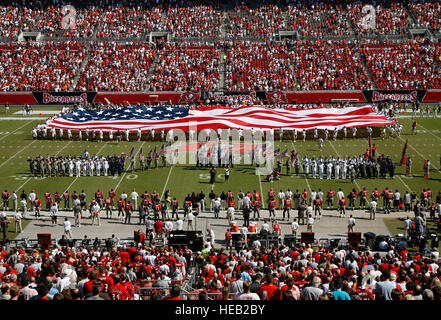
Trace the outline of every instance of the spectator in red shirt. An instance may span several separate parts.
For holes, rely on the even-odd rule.
[[[278,286],[274,283],[276,283],[276,278],[270,273],[266,275],[267,281],[258,289],[257,293],[261,299],[262,300],[279,300],[280,296],[278,296],[275,294],[278,289]]]

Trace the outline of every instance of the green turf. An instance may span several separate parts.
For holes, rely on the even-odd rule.
[[[33,141],[29,132],[40,120],[21,121],[12,120],[10,121],[0,121],[0,174],[2,178],[0,184],[0,189],[16,190],[19,194],[23,189],[28,193],[34,188],[41,199],[46,191],[61,193],[69,187],[69,192],[85,190],[89,197],[99,188],[106,193],[111,188],[118,187],[117,196],[124,190],[128,193],[135,187],[140,194],[145,190],[149,192],[156,190],[161,194],[169,188],[172,196],[182,201],[186,194],[203,190],[207,194],[213,187],[209,183],[209,168],[197,168],[187,165],[181,165],[142,172],[138,170],[134,173],[128,172],[120,177],[63,177],[37,178],[31,177],[27,158],[39,155],[80,155],[86,148],[90,154],[98,153],[103,155],[129,153],[133,146],[138,153],[142,145],[144,154],[154,146],[161,147],[161,142],[143,141],[139,142],[105,143],[79,141],[41,140]],[[419,193],[423,187],[430,187],[436,195],[441,190],[440,185],[441,173],[437,170],[440,166],[441,144],[440,119],[418,119],[419,130],[417,135],[410,135],[411,119],[400,119],[404,127],[401,138],[382,139],[377,137],[373,141],[377,146],[377,152],[391,156],[395,162],[399,162],[405,139],[409,139],[408,153],[413,159],[413,177],[404,177],[405,167],[396,166],[396,179],[358,179],[354,184],[347,180],[323,180],[305,179],[302,173],[298,178],[293,172],[288,177],[284,166],[282,171],[281,180],[273,183],[264,182],[264,177],[256,176],[254,167],[247,165],[236,165],[231,171],[229,184],[224,182],[222,168],[217,168],[218,176],[214,189],[216,193],[231,190],[237,193],[241,189],[245,191],[262,190],[265,199],[268,190],[272,188],[277,191],[281,189],[321,189],[325,190],[342,188],[347,194],[352,188],[365,187],[371,190],[375,187],[382,189],[386,186],[393,189],[399,189],[402,193],[409,188]],[[321,154],[315,141],[297,141],[294,145],[291,141],[275,142],[275,149],[288,150],[296,149],[301,157],[306,154],[309,158],[320,155],[327,156],[350,156],[362,154],[368,146],[367,139],[340,139],[326,143]],[[431,159],[432,167],[429,179],[423,179],[423,158]]]

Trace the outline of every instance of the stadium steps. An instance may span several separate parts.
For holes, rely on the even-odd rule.
[[[86,48],[86,55],[84,59],[83,60],[78,72],[75,76],[74,81],[70,89],[69,90],[70,92],[74,91],[77,85],[79,80],[87,65],[90,57],[91,47],[91,43],[96,41],[98,32],[101,30],[101,25],[98,25],[94,30],[91,38],[90,41],[87,41]]]
[[[155,68],[157,64],[158,55],[155,55],[153,60],[150,66],[147,78],[146,85],[144,87],[144,91],[150,91],[149,89],[151,81],[151,79],[155,71]]]
[[[226,50],[223,48],[217,50],[220,61],[219,64],[219,91],[224,91],[225,89],[225,63],[224,56],[226,56]]]
[[[356,51],[359,56],[361,63],[362,66],[365,72],[368,76],[370,80],[374,85],[374,89],[378,89],[378,88],[375,81],[374,80],[372,75],[369,70],[368,66],[367,66],[365,57],[361,54],[361,52],[357,50],[358,51]]]

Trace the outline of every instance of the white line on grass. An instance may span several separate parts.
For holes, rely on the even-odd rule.
[[[161,195],[160,200],[161,201],[165,192],[166,188],[168,184],[169,179],[173,168],[173,167],[171,164],[167,179],[166,180],[163,190]]]
[[[0,168],[1,167],[9,161],[14,158],[20,153],[30,146],[31,145],[37,141],[38,140],[33,140],[32,142],[25,146],[16,153],[7,159],[7,160],[0,164]]]
[[[306,179],[306,175],[305,178],[304,178],[308,187],[310,193],[311,193],[311,189],[312,190],[309,183],[307,177]],[[295,146],[292,140],[291,143],[295,152],[297,153]]]
[[[409,191],[411,191],[411,189],[398,174],[397,176],[398,178]]]
[[[436,138],[440,140],[441,140],[441,138],[434,134],[432,132],[421,125],[418,125],[425,130],[430,134],[434,136]]]
[[[129,169],[130,162],[129,162],[125,171],[118,183],[114,189],[115,193],[116,193],[116,192],[125,176],[127,173],[128,167]],[[142,148],[145,143],[144,141],[141,145],[141,146],[134,156],[136,159],[136,157]]]
[[[428,159],[415,148],[409,143],[408,142],[408,146],[414,150],[423,160],[427,160]],[[433,164],[431,162],[431,166],[432,166],[437,170],[439,170],[439,168]],[[399,137],[404,143],[405,141],[402,137]]]
[[[0,138],[0,141],[12,134],[16,132],[20,129],[26,126],[35,120],[32,120],[23,125],[19,127],[13,131],[6,135]]]

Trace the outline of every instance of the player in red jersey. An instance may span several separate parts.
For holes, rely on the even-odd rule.
[[[154,219],[155,221],[159,221],[159,218],[161,210],[161,204],[159,203],[154,203],[153,206],[154,215]]]
[[[3,211],[8,210],[9,210],[9,198],[10,194],[6,189],[3,193],[2,191],[3,207]]]
[[[367,200],[368,190],[365,189],[367,188],[363,188],[359,193],[360,201],[360,206],[359,204],[360,209],[366,209],[367,205]]]
[[[53,201],[52,198],[52,193],[48,192],[45,192],[44,195],[46,205],[46,209],[49,211]]]
[[[121,214],[121,221],[124,217],[125,202],[121,197],[120,200],[117,201],[118,211],[118,220],[120,216]]]
[[[67,190],[63,193],[64,205],[64,209],[70,209],[70,194]]]
[[[277,205],[277,202],[274,198],[273,200],[269,200],[268,203],[269,217],[270,219],[272,215],[275,219],[275,209]]]
[[[318,212],[318,217],[320,220],[322,213],[322,206],[323,200],[321,198],[317,197],[316,198],[314,201],[314,210],[315,218],[317,218],[317,214]]]
[[[274,200],[276,192],[272,189],[271,188],[268,192],[268,198],[269,202],[270,200]]]
[[[108,194],[109,198],[110,197],[112,201],[112,207],[116,206],[115,205],[115,201],[114,200],[116,195],[116,191],[115,193],[114,189],[111,189]]]
[[[229,201],[228,199],[228,207],[233,207],[234,209],[236,204],[235,200],[230,199]]]
[[[151,199],[152,203],[156,203],[159,202],[159,195],[155,189],[151,195]]]
[[[372,200],[376,201],[377,203],[380,197],[380,191],[375,188],[372,192]]]
[[[309,193],[305,188],[304,191],[302,193],[302,199],[305,201],[307,201],[307,198]]]
[[[149,218],[150,213],[149,210],[150,206],[152,205],[150,199],[146,198],[142,198],[141,205],[142,214],[143,218],[142,218],[145,222],[145,217]],[[140,224],[141,222],[141,216],[140,218]]]
[[[391,210],[391,205],[392,207],[394,193],[390,190],[386,190],[385,195],[386,204],[385,209],[385,213],[390,214]]]
[[[340,217],[346,216],[345,215],[345,208],[347,201],[343,196],[343,198],[339,200],[339,209]]]
[[[327,200],[326,198],[327,204],[327,208],[330,209],[328,208],[333,208],[334,206],[334,202],[335,190],[334,192],[331,188],[327,193]]]
[[[59,192],[57,192],[59,191],[55,192],[54,196],[54,200],[58,207],[59,207],[61,200],[61,196]]]
[[[389,190],[387,186],[382,192],[381,195],[383,198],[383,207],[384,211],[386,209],[387,199],[387,195],[389,192]]]
[[[260,219],[260,209],[262,205],[262,202],[258,199],[259,200],[254,200],[252,201],[253,213],[253,219],[256,220]],[[257,219],[256,217],[257,215]]]
[[[34,208],[35,212],[35,216],[38,220],[41,216],[40,215],[41,205],[41,201],[37,196],[36,199],[34,201]]]
[[[124,223],[129,224],[130,224],[131,216],[133,212],[133,204],[129,201],[127,201],[125,205],[124,212],[125,210],[125,219]]]
[[[103,205],[103,192],[98,189],[95,193],[95,199],[101,208]]]
[[[171,202],[172,214],[171,218],[173,221],[175,214],[176,216],[176,221],[177,221],[179,217],[178,216],[179,202],[176,198],[172,198],[174,199]]]
[[[255,189],[253,194],[254,200],[260,200],[260,193],[258,193]]]
[[[357,191],[355,189],[351,189],[353,190],[349,193],[348,199],[349,199],[348,207],[352,209],[353,211],[355,207],[355,200],[357,196]]]
[[[110,214],[110,220],[112,217],[112,200],[109,196],[109,198],[106,198],[104,202],[105,203],[106,211],[106,218],[109,218],[109,212]]]
[[[287,217],[289,221],[290,218],[290,210],[292,206],[292,199],[290,198],[286,198],[288,199],[284,199],[283,220],[285,220],[285,213],[287,213]]]

